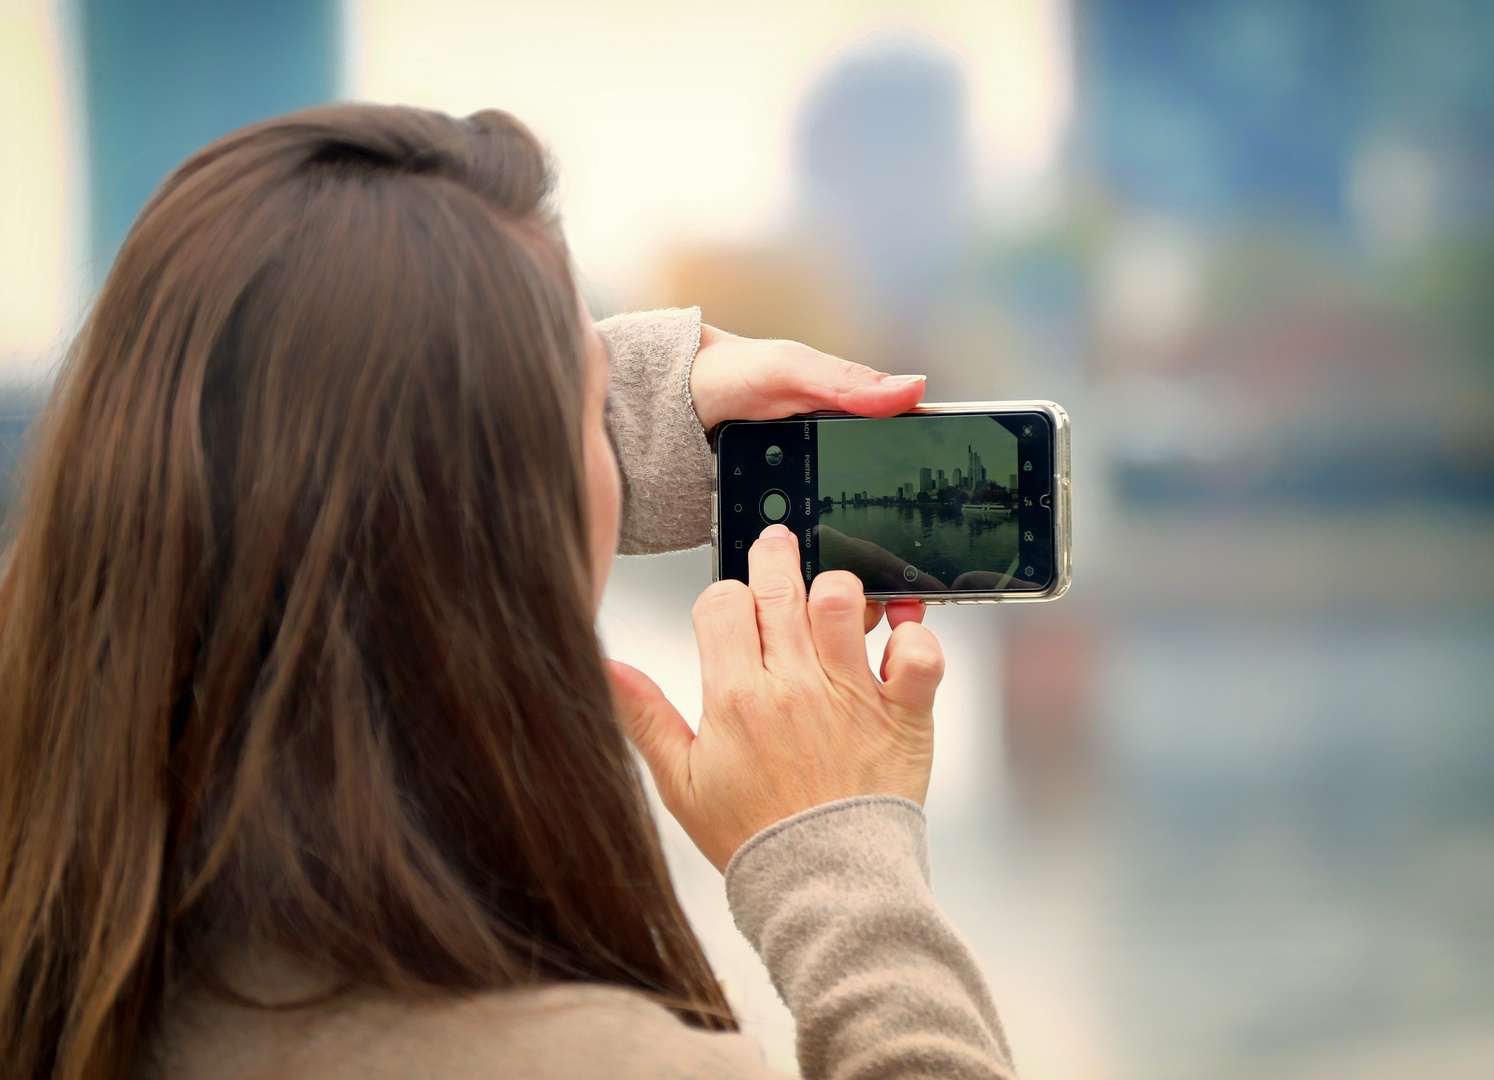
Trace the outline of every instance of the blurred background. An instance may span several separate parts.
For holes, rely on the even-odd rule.
[[[930,400],[1049,397],[1068,407],[1074,423],[1075,587],[1058,604],[930,610],[950,657],[930,810],[936,890],[980,953],[1027,1080],[1494,1076],[1494,4],[1486,0],[986,0],[981,2],[481,0],[0,0],[0,461],[10,470],[60,357],[138,207],[171,166],[209,139],[256,118],[337,97],[517,113],[554,149],[568,236],[595,313],[697,303],[710,323],[742,334],[792,337],[889,370],[928,372]],[[689,716],[700,698],[687,610],[710,576],[708,551],[620,562],[602,617],[610,651],[652,672]],[[684,901],[745,1020],[776,1066],[793,1068],[791,1023],[725,909],[719,878],[669,820],[661,822]]]

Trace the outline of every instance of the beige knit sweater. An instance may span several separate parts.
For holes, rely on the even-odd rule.
[[[926,829],[922,808],[901,798],[846,799],[807,811],[758,833],[737,852],[726,871],[726,892],[738,926],[762,958],[797,1022],[798,1065],[806,1078],[980,1078],[1011,1077],[1010,1057],[990,997],[970,951],[930,894]],[[689,1029],[663,1008],[632,990],[596,985],[491,992],[456,1001],[414,1004],[381,994],[361,993],[291,1013],[245,1009],[205,993],[173,1005],[144,1074],[162,1080],[330,1080],[416,1078],[435,1080],[595,1080],[637,1077],[759,1080],[775,1077],[750,1037]],[[710,452],[690,404],[688,377],[700,335],[697,310],[622,316],[601,324],[614,358],[614,433],[629,487],[622,542],[624,552],[659,551],[698,544],[709,537]],[[244,975],[268,996],[295,992],[291,974],[270,964],[254,964]]]

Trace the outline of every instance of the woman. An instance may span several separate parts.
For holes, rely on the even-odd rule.
[[[771,416],[819,406],[891,413],[910,407],[922,390],[790,345],[747,343],[701,328],[693,312],[624,318],[597,332],[583,313],[551,211],[547,164],[529,132],[499,112],[459,120],[407,109],[340,105],[264,123],[223,138],[185,163],[151,200],[125,243],[44,416],[0,590],[0,1058],[17,1078],[436,1076],[763,1075],[674,898],[622,728],[632,734],[671,810],[726,877],[735,913],[798,1018],[804,1075],[1003,1075],[1007,1055],[979,973],[927,893],[921,802],[927,783],[939,647],[915,618],[898,619],[878,682],[865,663],[860,586],[846,575],[821,575],[806,602],[794,538],[776,526],[752,547],[751,586],[718,582],[695,607],[707,704],[697,737],[641,673],[616,665],[610,685],[592,626],[613,551],[698,544],[707,533],[705,429],[729,415]],[[609,346],[616,408],[607,422]]]

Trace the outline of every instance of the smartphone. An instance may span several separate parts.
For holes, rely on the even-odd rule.
[[[747,551],[765,526],[782,522],[799,538],[806,585],[821,571],[844,568],[858,575],[871,599],[914,598],[936,603],[1052,600],[1065,593],[1070,581],[1069,416],[1048,400],[924,405],[891,419],[822,413],[775,421],[729,421],[717,430],[712,536],[716,579],[748,580]]]

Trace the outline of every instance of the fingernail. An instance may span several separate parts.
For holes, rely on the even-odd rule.
[[[883,384],[896,389],[903,389],[926,381],[926,375],[884,375],[881,380]]]
[[[766,527],[760,534],[760,538],[765,538],[781,536],[792,538],[792,534],[788,528],[781,524],[773,524]]]

